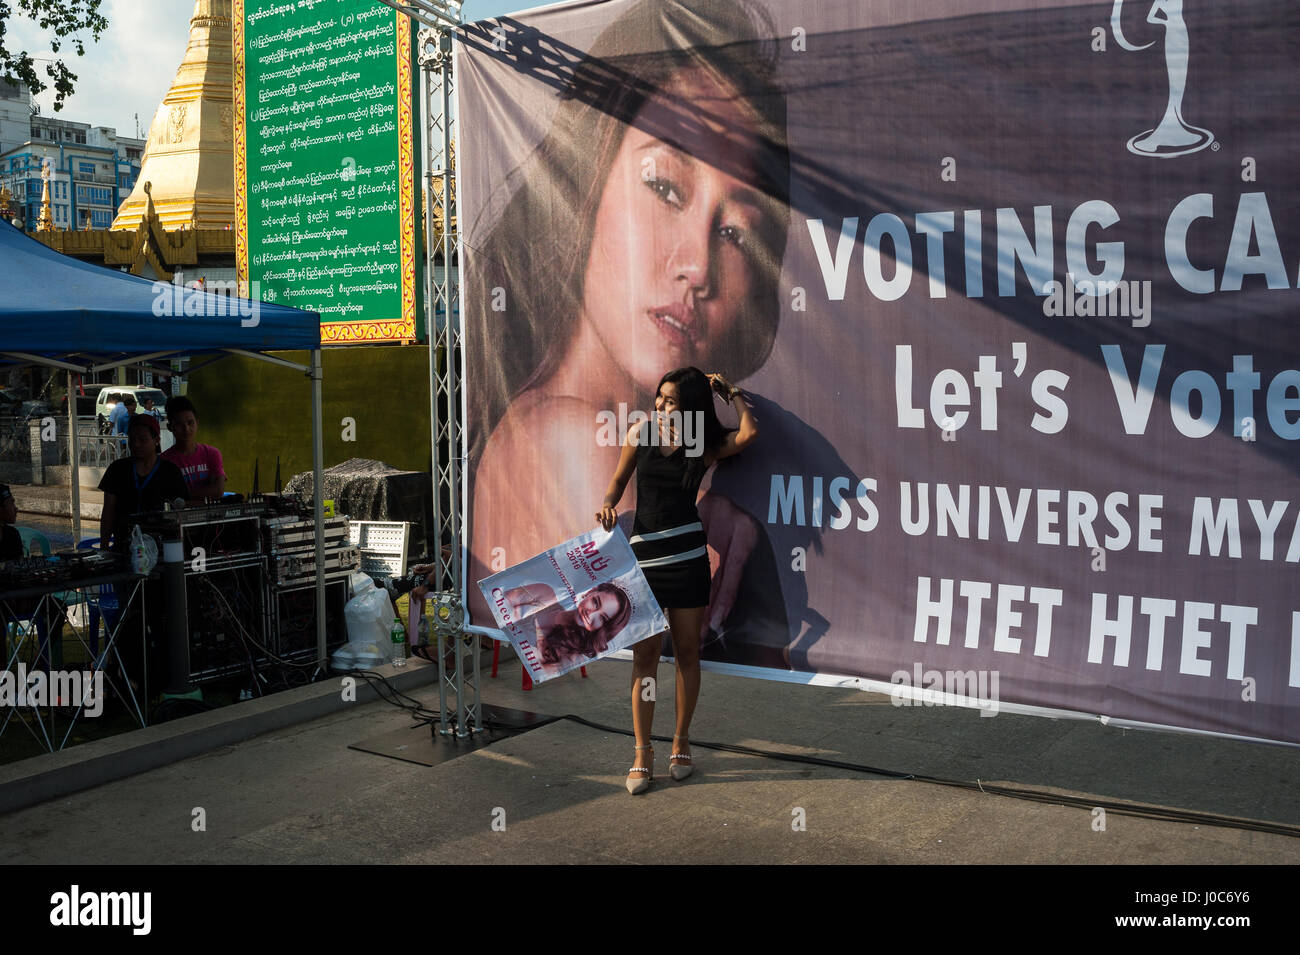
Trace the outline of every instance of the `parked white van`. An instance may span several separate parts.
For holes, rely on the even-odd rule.
[[[137,406],[136,413],[145,413],[145,398],[153,399],[154,412],[161,422],[165,419],[165,404],[167,395],[155,386],[133,385],[108,385],[99,392],[96,401],[96,419],[101,434],[108,434],[110,430],[109,417],[113,410],[127,393],[135,397]]]

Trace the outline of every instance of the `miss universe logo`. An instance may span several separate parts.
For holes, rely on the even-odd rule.
[[[1164,28],[1164,53],[1169,89],[1169,96],[1165,112],[1157,126],[1133,136],[1127,143],[1128,150],[1136,155],[1159,158],[1170,158],[1197,152],[1212,144],[1215,136],[1208,130],[1191,125],[1183,119],[1182,108],[1187,79],[1190,43],[1187,26],[1183,16],[1183,0],[1153,0],[1145,21]],[[1117,43],[1126,50],[1138,52],[1155,45],[1156,40],[1137,46],[1126,38],[1122,26],[1123,0],[1115,0],[1111,18],[1111,29]]]

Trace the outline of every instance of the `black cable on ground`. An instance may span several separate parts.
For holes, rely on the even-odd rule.
[[[358,677],[362,679],[375,690],[377,696],[383,701],[408,711],[416,720],[418,726],[434,722],[440,722],[441,714],[428,709],[419,701],[397,689],[381,674],[366,670],[348,670],[344,671],[336,671],[336,675]]]
[[[819,757],[775,752],[731,744],[692,740],[690,745],[711,749],[789,762],[835,768],[898,779],[909,780],[1054,805],[1059,805],[1091,810],[1098,807],[1099,800],[1032,789],[983,783],[979,781],[957,780],[911,773],[905,773]],[[1186,810],[1149,806],[1129,802],[1105,801],[1100,805],[1107,813],[1163,821],[1195,824],[1262,832],[1300,838],[1300,826]],[[634,737],[633,732],[596,723],[569,713],[562,718],[607,732]],[[651,736],[654,741],[671,741],[668,736]]]
[[[1300,826],[1186,810],[1150,806],[1134,803],[1066,795],[1039,790],[902,772],[821,757],[770,751],[740,745],[702,741],[691,738],[691,746],[805,765],[831,768],[901,780],[908,780],[1051,805],[1072,807],[1090,811],[1099,806],[1110,814],[1161,821],[1229,828],[1300,838]],[[418,701],[397,690],[382,675],[368,671],[348,671],[347,675],[363,677],[384,701],[411,711],[419,726],[440,722],[441,714],[427,709]],[[635,738],[632,731],[595,722],[574,714],[549,716],[524,724],[514,724],[499,720],[485,720],[486,728],[522,731],[536,729],[565,720],[605,732]],[[671,742],[671,736],[651,735],[653,741]],[[387,696],[378,687],[382,685],[393,698]]]

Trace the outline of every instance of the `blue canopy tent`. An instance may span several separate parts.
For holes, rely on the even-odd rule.
[[[325,610],[322,479],[323,451],[321,424],[322,370],[318,313],[154,282],[63,256],[8,225],[0,225],[0,364],[35,364],[67,371],[72,394],[72,375],[103,371],[125,364],[147,364],[181,356],[240,354],[304,372],[312,381],[313,457],[317,571],[317,638],[319,663],[325,664]],[[74,535],[80,536],[79,475],[74,401],[68,401]],[[310,365],[302,365],[266,353],[273,350],[309,350]]]
[[[150,281],[64,256],[11,227],[0,230],[0,285],[6,292],[0,303],[0,350],[50,356],[74,353],[108,359],[127,354],[134,363],[144,354],[161,357],[165,354],[195,355],[213,351],[319,349],[319,315],[270,303],[256,303]]]

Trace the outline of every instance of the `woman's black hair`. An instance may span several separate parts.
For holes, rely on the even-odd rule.
[[[541,655],[543,664],[555,665],[577,656],[593,658],[598,654],[594,649],[597,636],[604,636],[607,643],[625,627],[631,615],[631,601],[627,593],[619,586],[608,581],[600,584],[587,593],[596,592],[609,593],[619,601],[619,612],[594,631],[589,631],[576,624],[559,624],[545,635]]]
[[[789,221],[790,162],[786,130],[786,100],[776,80],[777,33],[765,10],[747,0],[641,0],[602,32],[584,58],[573,67],[549,133],[519,172],[502,187],[515,189],[486,238],[466,236],[467,357],[472,394],[468,432],[471,471],[475,469],[490,436],[516,395],[553,375],[571,340],[584,297],[584,279],[596,213],[610,169],[628,127],[638,122],[642,107],[684,69],[699,69],[743,101],[757,132],[756,151],[741,168],[724,170],[749,180],[768,208],[750,251],[755,280],[729,341],[719,342],[717,359],[725,356],[728,374],[740,381],[762,366],[771,350],[780,316],[779,279]],[[656,136],[689,140],[702,115],[688,103],[673,101],[680,109],[680,131],[652,130]]]
[[[656,389],[656,396],[665,382],[676,385],[678,393],[677,406],[682,416],[700,414],[703,424],[703,454],[687,456],[687,464],[682,483],[683,488],[692,490],[698,488],[707,469],[706,455],[716,451],[722,442],[727,432],[723,427],[716,413],[710,381],[700,369],[688,366],[671,371],[664,375]]]

